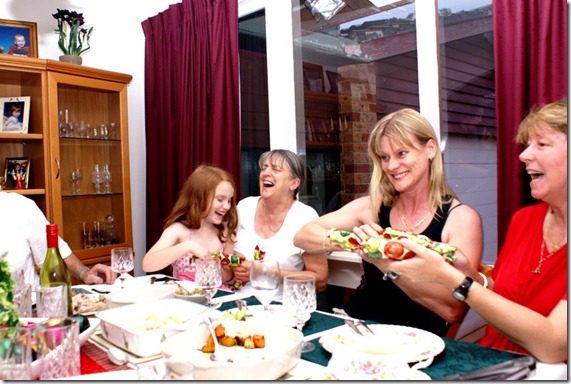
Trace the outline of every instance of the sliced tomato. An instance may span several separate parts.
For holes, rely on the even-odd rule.
[[[388,241],[385,246],[383,250],[384,255],[388,258],[393,259],[400,259],[403,255],[405,248],[400,242],[392,240],[394,241]]]
[[[354,237],[350,237],[346,240],[355,248],[359,247],[360,245],[357,239],[353,238]]]

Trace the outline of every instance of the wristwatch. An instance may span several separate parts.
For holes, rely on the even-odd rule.
[[[473,279],[469,277],[466,277],[464,281],[463,281],[461,285],[452,291],[452,296],[456,299],[460,301],[465,301],[468,295],[468,291],[473,282]]]

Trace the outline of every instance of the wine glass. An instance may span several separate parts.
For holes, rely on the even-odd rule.
[[[121,286],[122,290],[124,288],[125,274],[133,270],[134,268],[133,250],[129,247],[119,247],[111,250],[111,267],[113,271],[120,274]]]
[[[272,300],[278,291],[281,279],[281,275],[278,261],[272,260],[253,260],[250,269],[250,281],[251,285],[254,290],[254,294],[256,298],[263,306],[264,311],[267,311]]]
[[[100,190],[100,186],[102,182],[102,172],[100,171],[99,164],[95,164],[92,173],[92,183],[94,184],[96,193],[97,194],[101,193]]]
[[[72,183],[72,194],[77,196],[80,192],[80,183],[83,178],[83,173],[81,169],[72,169],[70,176],[70,179]]]
[[[295,315],[296,328],[301,332],[305,323],[310,317],[312,312],[316,311],[316,300],[315,277],[306,275],[289,275],[284,277],[283,290],[283,306]],[[310,352],[316,348],[311,342],[302,341],[301,353]]]
[[[195,281],[200,288],[204,289],[205,292],[206,304],[209,308],[213,305],[211,301],[215,291],[222,283],[222,272],[220,260],[221,259],[213,257],[203,258],[199,258],[195,260]]]
[[[104,193],[111,193],[111,188],[112,176],[110,171],[109,170],[109,164],[105,164],[102,172],[101,173],[101,180],[104,186]]]

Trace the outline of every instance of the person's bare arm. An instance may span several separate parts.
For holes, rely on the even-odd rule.
[[[305,271],[309,271],[315,276],[316,280],[316,288],[317,292],[322,292],[327,288],[328,276],[328,262],[327,257],[325,253],[317,254],[307,254],[305,251],[302,255],[304,262],[305,268],[304,266]]]
[[[455,246],[462,251],[473,270],[477,271],[480,262],[483,245],[481,220],[476,211],[465,205],[461,205],[451,212],[443,231],[442,241]],[[413,300],[429,309],[450,323],[456,322],[462,319],[467,309],[465,304],[454,299],[449,291],[436,282],[419,285],[408,277],[407,272],[393,282]],[[390,270],[397,272],[402,269],[399,264],[400,260],[368,258],[363,253],[359,252],[364,260],[375,265],[383,272]],[[381,227],[371,224],[352,229],[363,241],[368,236],[376,236],[377,231]]]
[[[82,261],[73,253],[64,259],[65,264],[72,275],[86,284],[113,284],[117,276],[117,274],[111,270],[109,266],[101,264],[97,264],[93,267],[91,269],[84,265]]]
[[[337,229],[342,229],[350,231],[356,226],[370,222],[373,218],[372,209],[369,196],[365,196],[352,201],[336,211],[326,214],[311,222],[305,225],[298,231],[294,237],[294,245],[303,249],[309,254],[317,254],[329,251],[342,250],[341,248],[330,243],[328,239],[324,238],[326,231],[333,227]]]
[[[526,307],[511,301],[487,288],[475,281],[469,289],[469,293],[465,302],[486,321],[511,341],[521,346],[541,361],[547,363],[558,363],[568,359],[567,325],[568,321],[567,300],[560,300],[548,316],[544,316]],[[408,240],[402,240],[404,245],[418,255],[413,258],[405,261],[401,264],[407,268],[394,268],[413,280],[415,284],[426,287],[428,282],[440,284],[448,294],[462,283],[465,277],[465,273],[444,261],[441,256]]]
[[[210,255],[209,250],[200,244],[191,240],[180,241],[182,229],[180,223],[175,223],[164,230],[160,238],[147,253],[144,257],[142,263],[142,269],[146,272],[154,272],[163,269],[188,253],[191,253],[198,257],[205,257]]]

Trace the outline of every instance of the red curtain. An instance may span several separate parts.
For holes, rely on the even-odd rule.
[[[161,236],[164,219],[170,212],[187,177],[199,164],[209,164],[221,167],[232,174],[237,184],[237,199],[240,189],[240,139],[238,43],[238,8],[236,0],[183,0],[157,15],[142,22],[145,39],[145,87],[147,174],[147,249]]]
[[[547,103],[560,99],[567,94],[567,0],[493,0],[494,41],[496,96],[498,176],[498,245],[501,250],[510,219],[514,212],[525,205],[534,202],[529,192],[529,177],[524,173],[525,169],[518,156],[522,150],[515,142],[515,137],[519,123],[534,105]]]

